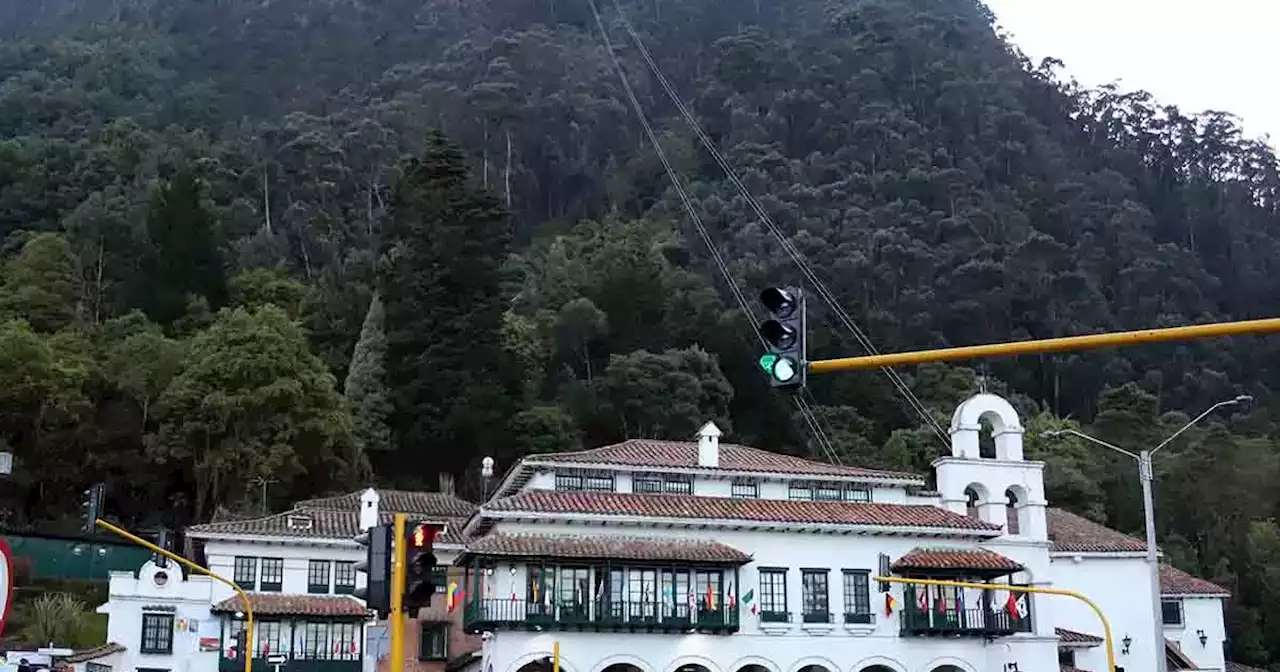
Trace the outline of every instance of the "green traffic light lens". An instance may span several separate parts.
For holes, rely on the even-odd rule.
[[[771,354],[763,354],[758,361],[761,368],[768,374],[773,376],[773,369],[775,364],[779,359],[777,355]]]
[[[773,365],[771,373],[778,380],[782,382],[787,382],[793,380],[798,374],[798,368],[795,362],[789,358],[778,358]]]

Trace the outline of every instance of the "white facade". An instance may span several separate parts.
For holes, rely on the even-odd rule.
[[[387,519],[391,511],[380,509],[378,493],[370,489],[359,495],[304,502],[289,512],[256,519],[216,522],[189,528],[187,537],[202,540],[207,569],[240,585],[248,593],[256,615],[254,669],[272,670],[266,658],[284,654],[290,659],[281,672],[312,669],[328,672],[373,672],[377,653],[366,641],[366,628],[373,623],[362,602],[349,594],[364,586],[366,575],[354,570],[354,563],[364,559],[364,550],[352,540],[359,531]],[[194,572],[186,578],[174,562],[162,570],[150,562],[135,572],[114,572],[110,578],[109,600],[97,609],[108,616],[108,641],[124,649],[92,660],[115,671],[225,672],[243,666],[233,634],[242,628],[244,613],[232,587]],[[446,541],[435,546],[440,563],[452,563],[461,546]],[[439,497],[434,493],[396,493],[402,500],[411,495]],[[410,511],[416,518],[436,520],[437,516]],[[441,522],[452,524],[450,517],[438,516]]]
[[[997,583],[990,601],[1002,605],[1009,595],[998,582],[1074,590],[1092,598],[1110,621],[1118,669],[1149,671],[1164,651],[1151,641],[1149,576],[1143,553],[1099,543],[1097,552],[1082,552],[1054,537],[1043,486],[1043,464],[1023,459],[1021,426],[1015,410],[999,396],[979,394],[962,403],[952,420],[952,455],[935,461],[937,493],[919,493],[923,479],[812,464],[808,474],[791,458],[761,456],[753,449],[719,444],[719,431],[711,424],[691,443],[632,441],[591,451],[533,456],[512,468],[494,496],[468,523],[469,547],[459,562],[469,570],[468,621],[484,634],[482,672],[531,672],[558,647],[560,667],[568,672],[886,672],[973,672],[1051,670],[1068,663],[1081,670],[1106,670],[1101,621],[1087,604],[1062,596],[1029,595],[1030,625],[1013,631],[987,616],[995,632],[920,632],[904,608],[917,592],[894,583],[892,615],[875,581],[869,583],[869,603],[846,598],[845,569],[875,576],[884,570],[884,559],[926,558],[939,549],[955,555],[985,549],[1017,570],[984,574],[978,568],[946,570],[927,566],[895,573]],[[1165,631],[1201,669],[1222,669],[1222,596],[1185,599],[1184,624]],[[684,599],[679,576],[688,567],[691,584],[699,573],[722,576],[719,595],[732,628],[656,627],[666,613],[677,619]],[[750,609],[745,598],[752,593],[757,607],[765,589],[764,575],[785,568],[786,622],[770,622]],[[677,547],[716,542],[750,556],[712,568],[677,559]],[[995,606],[979,602],[982,591],[969,591],[942,611],[968,619]],[[980,457],[979,440],[984,423],[991,427],[996,456]],[[794,501],[828,487],[834,501]],[[802,570],[827,578],[824,591],[816,578],[807,589]],[[841,488],[861,489],[871,501],[840,495]],[[930,510],[951,517],[927,523]],[[978,528],[960,522],[975,518],[987,524]],[[679,487],[654,486],[664,476]],[[608,587],[618,574],[626,588]],[[650,582],[643,567],[657,567]],[[613,602],[626,602],[624,617]],[[744,478],[756,483],[748,494]]]

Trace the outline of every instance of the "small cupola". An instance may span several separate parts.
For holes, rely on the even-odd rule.
[[[703,467],[718,468],[720,463],[719,456],[719,442],[722,432],[714,423],[709,421],[701,427],[697,434],[698,442],[698,466]]]
[[[379,514],[379,509],[380,497],[374,488],[369,488],[360,496],[359,525],[362,532],[370,529],[378,525],[380,521]]]

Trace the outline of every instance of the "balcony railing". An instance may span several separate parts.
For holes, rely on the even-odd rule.
[[[620,602],[605,600],[583,604],[549,604],[528,600],[480,599],[467,601],[464,616],[464,627],[470,633],[499,629],[568,629],[608,631],[697,631],[711,633],[732,633],[739,629],[738,607],[711,609],[680,604],[645,602]]]
[[[1031,620],[1029,616],[1015,618],[1003,609],[996,611],[980,608],[968,608],[964,609],[933,607],[924,610],[915,605],[909,605],[901,613],[902,634],[911,636],[932,635],[1005,636],[1020,632],[1031,632]]]

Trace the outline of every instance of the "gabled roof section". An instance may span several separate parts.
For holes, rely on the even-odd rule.
[[[915,570],[978,570],[989,572],[1012,573],[1024,570],[1020,563],[997,553],[984,549],[962,548],[915,548],[896,560],[891,567],[893,572]]]
[[[525,457],[521,463],[530,465],[554,463],[571,463],[584,465],[613,465],[656,468],[675,467],[812,476],[853,477],[872,479],[904,479],[923,482],[925,477],[914,473],[884,471],[828,464],[736,444],[719,443],[719,467],[698,467],[698,446],[696,442],[641,439],[630,439],[619,443],[582,451],[537,454]]]
[[[1052,544],[1051,550],[1055,552],[1100,553],[1146,552],[1146,544],[1142,541],[1062,509],[1050,508],[1046,510],[1049,540]]]
[[[282,537],[301,539],[353,539],[359,532],[359,512],[354,507],[349,510],[297,508],[278,514],[258,518],[227,520],[190,526],[185,530],[188,535],[197,538],[214,538],[226,536],[249,536]],[[458,545],[462,543],[461,531],[466,522],[466,518],[447,518],[446,533],[440,537],[439,543]],[[382,523],[391,522],[395,512],[383,510],[380,516]],[[431,514],[417,514],[427,516]]]
[[[727,520],[790,524],[928,528],[970,533],[974,536],[992,536],[1000,527],[929,505],[913,505],[792,500],[744,499],[683,495],[538,490],[528,490],[509,497],[493,500],[480,509],[480,517],[507,517],[500,514],[538,513],[547,514],[577,514],[695,520]]]
[[[275,593],[248,593],[249,600],[253,607],[254,615],[306,616],[366,618],[368,612],[363,604],[349,596],[311,595],[295,595]],[[210,610],[216,613],[231,613],[244,611],[244,602],[238,594],[215,604]]]
[[[87,662],[97,660],[110,655],[126,651],[126,647],[115,642],[111,642],[86,649],[75,651],[72,655],[61,658],[59,662],[71,664]]]
[[[1060,645],[1068,647],[1079,648],[1089,648],[1099,646],[1104,643],[1104,639],[1098,636],[1062,628],[1055,628],[1055,633],[1059,640]]]
[[[559,558],[605,560],[613,559],[655,562],[698,562],[742,565],[751,561],[751,556],[739,550],[715,541],[697,539],[559,535],[515,534],[495,532],[470,543],[465,554],[459,557],[457,563],[461,564],[467,555],[537,558]]]
[[[1192,596],[1215,597],[1230,597],[1230,591],[1223,587],[1180,570],[1170,565],[1161,563],[1159,567],[1161,593],[1165,596]]]
[[[1240,663],[1232,661],[1226,661],[1225,668],[1224,667],[1225,672],[1266,672],[1265,670]]]
[[[376,489],[379,499],[379,510],[425,516],[437,517],[443,519],[469,517],[475,510],[477,506],[455,496],[443,493]],[[325,509],[358,511],[364,490],[360,490],[342,495],[306,500],[297,503],[295,507],[306,509]]]

